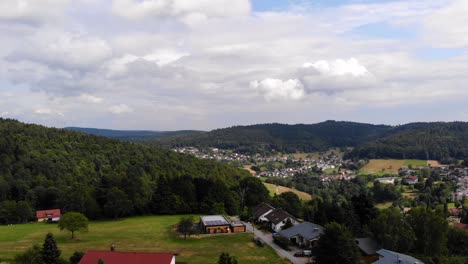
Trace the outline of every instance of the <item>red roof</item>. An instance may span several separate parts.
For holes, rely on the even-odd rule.
[[[454,223],[453,225],[454,227],[466,230],[468,230],[468,224],[458,223]]]
[[[60,209],[53,209],[49,210],[45,210],[37,211],[36,213],[36,217],[39,218],[54,218],[61,217],[61,213]]]
[[[157,253],[135,252],[128,252],[106,251],[88,251],[83,257],[79,263],[82,264],[94,264],[98,263],[99,259],[103,260],[105,264],[167,264],[171,264],[174,257],[174,254],[164,253]]]

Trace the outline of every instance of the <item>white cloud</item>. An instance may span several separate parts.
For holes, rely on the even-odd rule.
[[[0,21],[3,20],[16,22],[29,23],[39,23],[52,18],[57,17],[63,16],[63,12],[65,8],[69,2],[69,0],[2,0],[0,3]]]
[[[178,17],[187,22],[191,22],[203,20],[207,18],[218,17],[224,17],[241,16],[250,13],[250,4],[249,0],[238,0],[234,1],[230,0],[199,0],[195,1],[191,0],[145,0],[141,1],[133,0],[113,0],[112,5],[112,11],[116,14],[120,16],[132,19],[138,19],[150,17]]]
[[[290,79],[285,81],[278,79],[273,79],[269,78],[261,81],[253,81],[250,83],[250,87],[258,91],[264,96],[267,101],[280,99],[287,100],[298,100],[303,98],[305,94],[303,85],[299,80],[295,79]]]
[[[320,73],[324,75],[339,76],[348,75],[357,77],[365,75],[369,73],[367,69],[362,65],[360,64],[358,60],[354,58],[350,58],[349,60],[338,59],[334,61],[330,62],[323,60],[318,61],[314,63],[306,63],[302,66],[305,68],[314,68]]]
[[[109,110],[111,113],[118,114],[132,113],[133,111],[133,109],[127,105],[125,104],[118,104],[120,105],[115,105],[110,107]]]
[[[468,12],[468,1],[464,0],[452,0],[444,7],[428,15],[424,21],[424,35],[428,43],[432,46],[446,48],[455,48],[468,47],[468,18],[467,20]]]
[[[65,115],[61,112],[53,109],[47,108],[41,108],[34,110],[34,113],[40,115],[54,115],[63,117]]]
[[[98,104],[102,102],[103,100],[102,98],[88,94],[84,93],[86,94],[81,94],[79,98],[80,98],[80,100],[87,103],[91,103]]]

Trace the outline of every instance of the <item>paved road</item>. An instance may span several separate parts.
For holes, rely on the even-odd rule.
[[[283,249],[273,242],[273,238],[271,233],[264,234],[263,232],[257,229],[254,230],[251,224],[246,222],[243,223],[246,225],[247,232],[253,233],[251,232],[255,231],[254,232],[255,237],[259,237],[260,238],[267,244],[273,248],[277,253],[279,255],[289,260],[294,264],[302,264],[307,263],[308,259],[309,258],[302,258],[294,257],[293,254],[298,251],[299,250],[297,250],[293,252],[289,252]]]

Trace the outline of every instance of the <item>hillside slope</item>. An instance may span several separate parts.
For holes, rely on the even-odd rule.
[[[249,175],[246,171],[211,161],[200,160],[193,157],[166,150],[60,129],[48,128],[38,125],[24,124],[14,120],[0,119],[0,223],[18,222],[18,215],[4,214],[2,210],[13,210],[16,202],[23,201],[34,209],[61,208],[65,211],[77,211],[82,212],[93,218],[105,217],[119,217],[125,215],[151,213],[207,212],[212,210],[233,212],[237,210],[237,193],[233,191],[242,177]]]
[[[140,130],[120,130],[102,129],[94,128],[72,127],[66,127],[65,130],[75,131],[95,135],[101,136],[123,140],[127,141],[136,142],[153,140],[162,138],[166,137],[170,137],[182,135],[202,133],[202,131],[191,130],[169,131],[162,131]]]

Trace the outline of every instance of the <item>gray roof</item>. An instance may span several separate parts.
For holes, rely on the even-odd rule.
[[[224,216],[220,215],[211,215],[209,216],[201,216],[201,220],[204,226],[215,226],[230,225],[230,223]]]
[[[257,218],[258,218],[264,214],[271,210],[272,210],[276,209],[267,204],[262,202],[254,208],[253,213],[256,219]]]
[[[370,238],[356,238],[355,241],[358,247],[367,255],[376,255],[378,250],[382,248],[374,239]]]
[[[281,231],[279,234],[281,236],[288,238],[288,239],[298,235],[308,240],[310,240],[314,239],[318,237],[323,233],[325,229],[321,226],[313,223],[308,222],[304,222],[302,223],[301,223]]]
[[[377,251],[377,255],[378,254],[384,258],[378,260],[378,261],[371,263],[374,264],[397,264],[395,263],[402,264],[424,264],[423,262],[417,259],[407,255],[392,251],[384,249],[381,249]]]
[[[290,218],[294,219],[295,218],[285,211],[281,209],[274,209],[273,211],[266,215],[265,216],[270,222],[276,225],[288,218]]]

